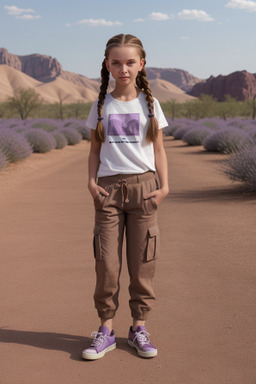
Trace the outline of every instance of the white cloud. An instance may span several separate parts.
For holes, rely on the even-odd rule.
[[[77,22],[76,24],[81,25],[96,26],[94,27],[101,26],[107,26],[122,25],[122,23],[118,21],[107,21],[104,19],[84,19],[82,20]]]
[[[169,20],[170,18],[171,17],[166,14],[159,12],[153,12],[147,16],[150,18],[148,19],[160,21]]]
[[[214,19],[204,11],[202,10],[195,10],[197,9],[187,10],[186,9],[178,13],[178,18],[185,20],[194,20],[198,21],[207,22],[214,21]]]
[[[143,22],[146,20],[142,18],[136,18],[138,19],[134,19],[133,22]]]
[[[255,1],[245,0],[230,0],[226,5],[227,8],[237,9],[244,10],[248,12],[256,12],[256,3]]]
[[[67,27],[71,27],[73,25],[70,23],[66,23],[65,26]]]
[[[20,15],[15,18],[19,19],[28,20],[36,19],[40,19],[42,17],[39,15],[23,14],[24,15]]]
[[[16,15],[16,16],[21,14],[24,13],[35,13],[35,10],[31,9],[27,9],[19,8],[13,5],[11,6],[5,5],[4,7],[7,11],[8,14],[12,15]]]
[[[18,7],[13,5],[11,6],[5,5],[4,7],[7,11],[8,14],[11,15],[15,16],[18,19],[29,20],[34,19],[38,19],[42,17],[39,15],[31,15],[37,12],[33,9],[29,9],[19,8]]]

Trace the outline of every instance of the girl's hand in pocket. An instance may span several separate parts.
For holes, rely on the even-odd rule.
[[[109,194],[106,190],[95,183],[96,184],[90,185],[88,187],[90,192],[94,200],[96,198],[98,194],[101,194],[105,196],[108,196]]]
[[[169,193],[169,189],[161,188],[159,189],[154,191],[145,196],[144,199],[148,199],[152,197],[154,197],[156,204],[159,205],[164,199],[168,194]]]

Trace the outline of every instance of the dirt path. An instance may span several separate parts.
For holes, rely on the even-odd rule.
[[[80,360],[80,352],[89,343],[91,331],[98,329],[98,322],[92,300],[95,279],[92,251],[93,206],[86,187],[87,159],[89,145],[83,142],[75,147],[70,147],[43,155],[35,155],[0,174],[0,258],[1,262],[0,285],[0,384],[52,384],[109,383],[228,384],[255,384],[256,338],[255,334],[256,312],[256,263],[255,259],[256,239],[256,197],[243,193],[218,172],[218,156],[204,152],[199,148],[189,148],[167,138],[165,143],[169,164],[171,194],[159,208],[159,223],[161,230],[161,246],[162,250],[157,269],[156,288],[158,300],[147,324],[153,339],[159,350],[159,356],[151,360],[140,359],[126,344],[130,313],[128,308],[127,273],[125,266],[122,275],[120,306],[115,325],[118,348],[97,362],[88,362]]]

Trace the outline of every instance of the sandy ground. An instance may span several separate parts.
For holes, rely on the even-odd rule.
[[[98,328],[98,321],[92,299],[95,281],[92,249],[93,205],[86,186],[87,172],[87,160],[89,144],[83,142],[76,146],[42,155],[33,155],[29,158],[0,172],[0,319],[0,384],[50,384],[109,383],[228,384],[256,384],[256,337],[255,333],[256,315],[256,263],[255,259],[256,239],[255,233],[256,217],[255,196],[246,193],[219,173],[219,155],[206,153],[200,148],[189,148],[166,137],[165,145],[169,163],[171,193],[159,208],[159,223],[161,231],[161,255],[159,259],[155,286],[158,299],[148,322],[151,339],[158,348],[159,354],[156,358],[149,360],[140,359],[128,345],[126,339],[131,320],[128,306],[127,269],[123,268],[120,300],[121,304],[115,322],[117,349],[109,353],[101,360],[93,362],[82,361],[80,357],[81,351],[89,345],[91,332]]]

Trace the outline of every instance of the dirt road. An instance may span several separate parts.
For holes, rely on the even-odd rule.
[[[190,148],[166,138],[165,145],[169,163],[171,193],[159,208],[159,223],[161,231],[161,255],[159,259],[155,286],[158,299],[147,325],[153,342],[158,348],[159,354],[155,359],[147,360],[139,358],[127,344],[126,338],[131,321],[128,305],[127,270],[123,267],[120,301],[121,305],[115,320],[115,330],[118,348],[99,361],[87,362],[80,359],[81,351],[90,343],[90,333],[98,328],[98,321],[92,299],[95,279],[92,249],[93,206],[86,188],[88,144],[83,142],[76,146],[42,155],[36,155],[0,173],[0,319],[0,384],[73,384],[88,383],[207,384],[256,384],[256,337],[255,333],[256,315],[256,235],[256,196],[245,193],[219,173],[218,161],[222,156],[206,153],[200,148]]]

